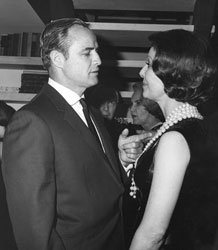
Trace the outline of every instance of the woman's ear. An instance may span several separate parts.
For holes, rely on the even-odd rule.
[[[60,52],[56,50],[54,50],[50,52],[50,56],[52,64],[54,64],[56,67],[61,68],[63,67],[63,62],[64,64],[65,59],[64,55]]]

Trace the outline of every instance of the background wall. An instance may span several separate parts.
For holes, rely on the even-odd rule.
[[[27,0],[0,0],[0,33],[6,33],[27,32],[41,32],[44,26],[43,22],[41,20],[28,2]]]

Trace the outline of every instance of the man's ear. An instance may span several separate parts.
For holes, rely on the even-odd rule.
[[[56,67],[61,68],[63,67],[63,64],[65,60],[64,55],[60,52],[56,50],[54,50],[50,52],[50,56],[52,64],[54,64]]]

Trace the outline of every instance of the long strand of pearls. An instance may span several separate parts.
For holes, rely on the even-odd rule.
[[[149,149],[154,143],[159,138],[171,127],[181,121],[190,118],[203,119],[203,116],[199,113],[197,108],[187,103],[184,103],[173,110],[167,117],[164,123],[163,124],[156,133],[155,136],[150,139],[146,145],[143,151],[136,160],[134,164],[131,179],[130,193],[128,194],[134,198],[136,198],[136,195],[138,188],[136,185],[134,178],[134,174],[137,164],[138,161],[141,155]]]

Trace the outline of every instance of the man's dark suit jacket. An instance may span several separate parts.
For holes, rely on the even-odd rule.
[[[3,250],[17,250],[17,249],[14,237],[10,220],[8,212],[7,202],[6,201],[6,197],[5,193],[6,193],[4,184],[3,180],[1,167],[0,168],[0,249]]]
[[[123,239],[121,205],[123,190],[118,162],[110,143],[110,138],[102,124],[93,116],[102,139],[106,154],[102,150],[100,146],[95,140],[90,131],[81,119],[73,109],[56,90],[46,84],[38,95],[29,103],[14,115],[7,129],[4,140],[3,161],[3,171],[6,187],[9,210],[17,244],[20,250],[64,250],[123,250]]]

